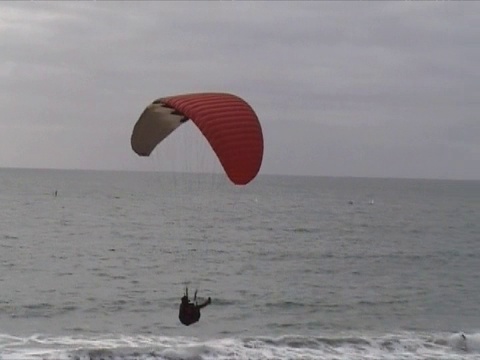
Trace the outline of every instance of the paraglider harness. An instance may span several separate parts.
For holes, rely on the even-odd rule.
[[[197,291],[195,291],[194,298],[194,303],[190,302],[188,295],[188,288],[186,288],[184,296],[181,298],[181,302],[179,312],[179,319],[182,324],[188,326],[194,323],[199,321],[200,317],[200,309],[210,304],[211,300],[210,297],[204,304],[198,305],[197,302]]]

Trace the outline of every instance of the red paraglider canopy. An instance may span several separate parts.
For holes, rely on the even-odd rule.
[[[257,116],[254,111],[247,102],[235,95],[224,93],[198,93],[180,95],[162,98],[156,100],[146,108],[135,125],[131,139],[132,149],[141,156],[148,156],[158,144],[179,126],[188,119],[192,120],[200,130],[213,149],[230,180],[237,185],[244,185],[250,182],[258,173],[263,159],[263,136],[261,126]]]

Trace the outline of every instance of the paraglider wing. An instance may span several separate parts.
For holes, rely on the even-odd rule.
[[[263,155],[263,136],[261,126],[253,109],[242,99],[235,95],[223,93],[200,93],[173,96],[159,99],[150,104],[141,115],[134,128],[131,140],[132,149],[141,156],[148,156],[158,144],[180,125],[188,119],[192,120],[200,130],[211,146],[230,180],[237,185],[244,185],[251,181],[257,174],[261,166]]]

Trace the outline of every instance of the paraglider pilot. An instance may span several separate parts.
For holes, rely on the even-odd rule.
[[[188,287],[185,290],[185,295],[181,298],[181,302],[179,310],[179,319],[182,324],[188,326],[199,321],[201,315],[200,313],[200,309],[205,307],[211,303],[211,298],[209,297],[205,302],[201,304],[197,304],[197,291],[195,291],[194,298],[194,303],[190,302],[188,295]]]

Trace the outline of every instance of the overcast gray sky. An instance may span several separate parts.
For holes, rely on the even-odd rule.
[[[237,94],[250,103],[259,116],[264,131],[265,151],[261,173],[308,175],[480,179],[480,2],[140,2],[0,2],[0,167],[148,170],[151,165],[132,153],[129,140],[133,126],[146,105],[158,97],[198,91],[224,91]]]

